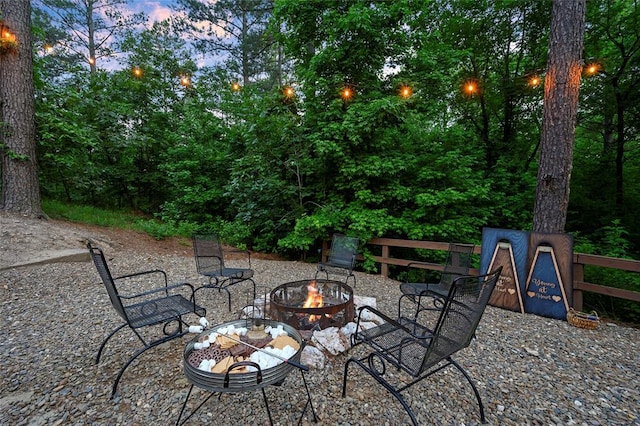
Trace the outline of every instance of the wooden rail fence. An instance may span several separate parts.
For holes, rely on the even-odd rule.
[[[588,265],[640,273],[640,261],[615,258],[586,254],[574,253],[573,258],[573,307],[577,310],[583,310],[583,292],[588,292],[610,296],[640,303],[640,292],[610,287],[584,281],[584,267]],[[391,247],[447,251],[450,244],[441,242],[408,240],[387,238],[375,238],[367,241],[366,245],[381,247],[381,256],[373,256],[374,261],[381,264],[381,276],[388,277],[389,271],[389,265],[406,266],[415,260],[396,258],[391,256]],[[432,263],[425,263],[423,268],[442,272],[443,265]],[[474,252],[479,255],[482,246],[476,246]],[[327,246],[325,242],[322,253],[326,253]],[[479,273],[476,269],[471,273]]]

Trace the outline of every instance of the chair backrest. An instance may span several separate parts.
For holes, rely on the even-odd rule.
[[[127,316],[119,295],[113,278],[107,264],[106,260],[102,251],[100,248],[91,246],[88,242],[87,247],[90,252],[91,257],[99,275],[106,289],[113,306],[118,313],[124,320],[128,322]]]
[[[440,284],[447,288],[459,277],[468,275],[472,260],[473,251],[475,246],[472,244],[468,244],[450,243],[448,252],[443,271],[440,278]]]
[[[454,281],[434,329],[434,335],[425,353],[420,371],[424,371],[454,353],[468,346],[475,334],[477,327],[484,312],[490,297],[502,271],[502,266],[490,273],[479,276],[467,276],[459,277]]]
[[[224,268],[224,259],[222,245],[219,238],[213,234],[192,235],[195,260],[198,273],[202,275],[221,274]]]
[[[356,257],[359,244],[359,239],[355,237],[351,237],[340,234],[334,234],[333,237],[327,264],[333,266],[352,270],[355,264]]]

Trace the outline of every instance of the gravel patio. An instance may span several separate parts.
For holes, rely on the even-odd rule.
[[[99,366],[93,362],[99,343],[120,322],[91,262],[78,262],[26,266],[0,271],[1,316],[4,322],[0,332],[0,425],[127,425],[174,424],[189,387],[182,371],[182,351],[188,339],[177,340],[145,352],[125,372],[114,400],[108,398],[118,369],[139,344],[126,329],[110,342]],[[595,330],[578,329],[565,322],[488,307],[478,330],[477,339],[456,357],[476,381],[485,406],[488,425],[640,425],[640,330],[606,323]],[[341,398],[342,374],[346,357],[362,353],[365,348],[356,347],[348,353],[329,359],[325,370],[309,370],[307,376],[320,425],[398,425],[410,422],[400,405],[360,369],[351,369],[347,398]],[[459,373],[449,368],[412,389],[408,400],[423,425],[472,425],[480,423],[473,393]],[[166,270],[171,281],[205,282],[196,273],[193,257],[173,254],[155,254],[113,246],[103,247],[114,275],[157,268]],[[186,424],[248,425],[269,424],[259,392],[213,398]],[[316,265],[297,262],[251,259],[258,287],[270,289],[284,282],[313,277]],[[298,373],[289,375],[283,386],[267,388],[275,425],[295,424],[304,398]],[[356,295],[376,297],[378,307],[387,312],[395,312],[399,295],[397,282],[357,272]],[[202,291],[197,301],[206,307],[212,324],[234,319],[236,314],[227,312],[224,295]],[[235,287],[234,310],[241,306],[238,294],[248,287]],[[302,423],[313,424],[308,413]]]

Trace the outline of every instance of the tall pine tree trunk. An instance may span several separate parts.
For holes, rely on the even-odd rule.
[[[29,216],[43,216],[41,204],[37,171],[35,132],[35,112],[32,46],[30,23],[30,0],[0,0],[0,17],[4,29],[15,37],[15,45],[10,49],[0,50],[0,150],[2,173],[2,185],[0,201],[0,209]]]
[[[533,231],[540,232],[563,233],[565,227],[568,207],[578,101],[582,68],[582,53],[583,47],[586,0],[553,0],[549,45],[548,65],[545,81],[542,132],[533,223]]]

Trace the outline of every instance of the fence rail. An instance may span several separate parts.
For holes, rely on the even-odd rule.
[[[583,293],[588,292],[610,296],[631,301],[640,302],[640,292],[621,289],[584,281],[584,266],[590,265],[640,273],[640,261],[585,254],[575,253],[573,257],[573,307],[578,310],[583,310]],[[366,242],[366,245],[381,247],[381,256],[374,255],[373,258],[376,263],[381,263],[381,276],[388,277],[390,265],[401,266],[406,266],[414,260],[391,257],[391,247],[447,251],[450,244],[441,242],[408,240],[387,238],[375,238]],[[429,270],[442,271],[443,265],[432,263],[425,263],[422,267]],[[476,246],[474,252],[479,255],[482,246]],[[325,244],[323,254],[327,248]]]

